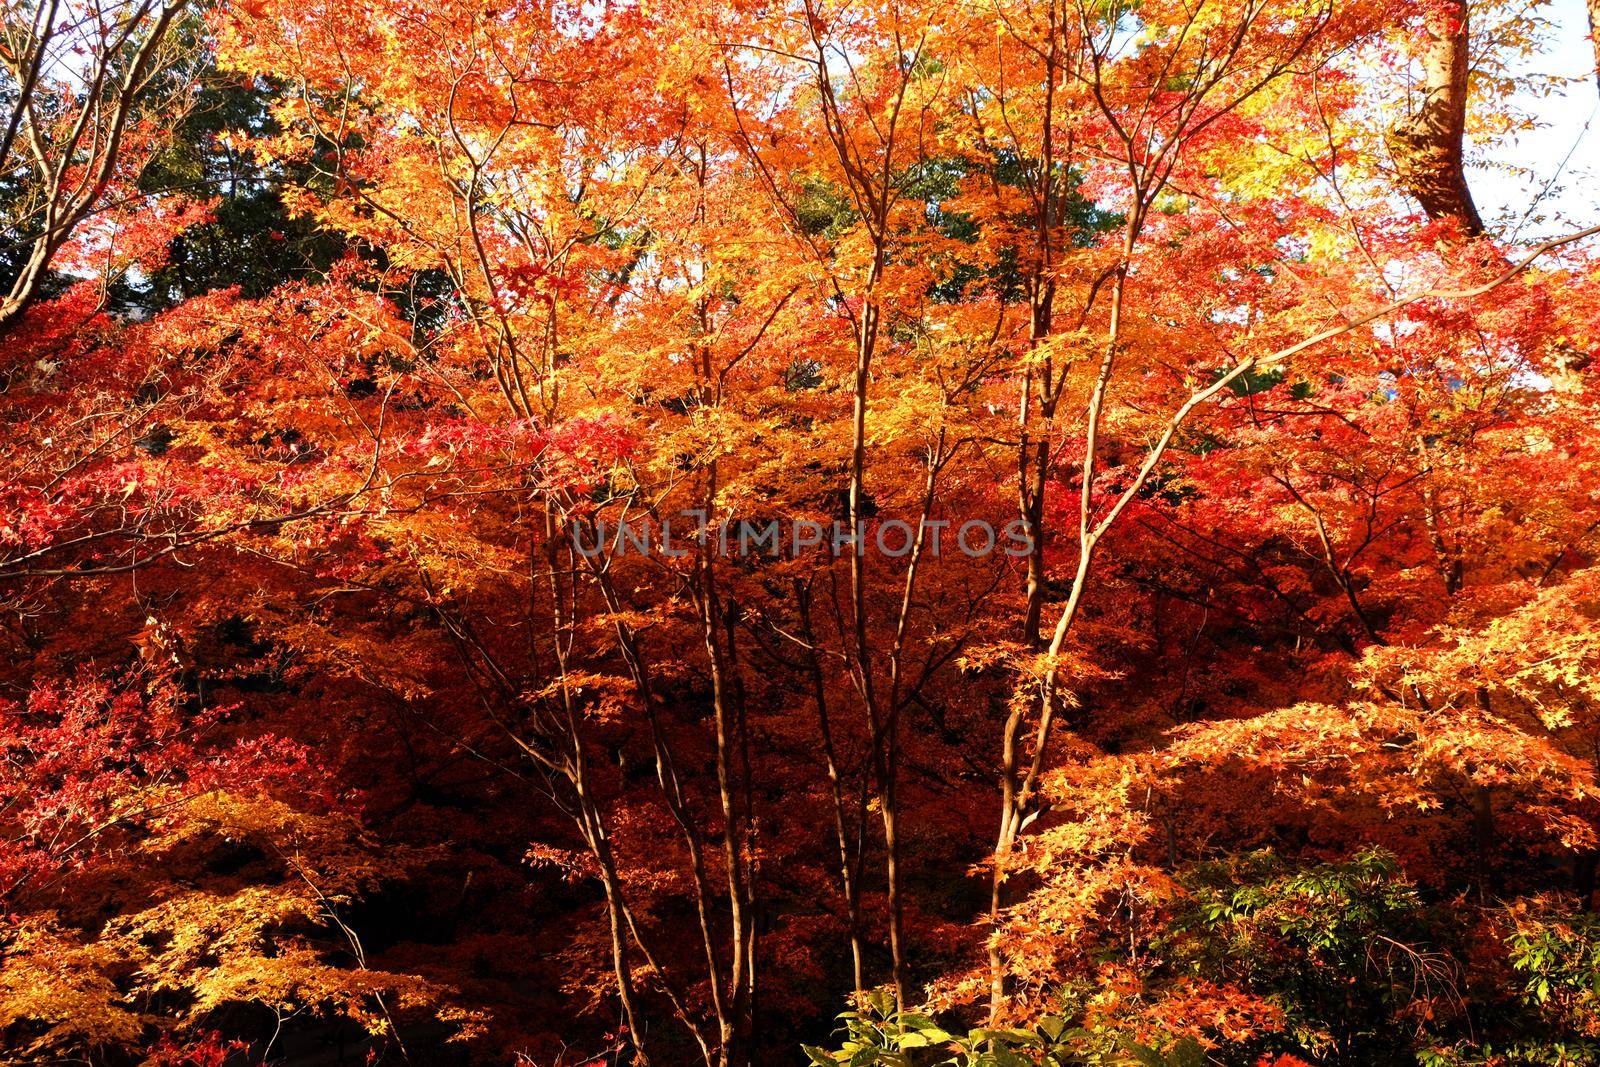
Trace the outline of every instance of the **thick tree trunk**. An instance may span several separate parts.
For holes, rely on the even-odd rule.
[[[1469,64],[1469,13],[1466,0],[1448,0],[1427,19],[1428,44],[1422,56],[1423,76],[1420,107],[1390,129],[1389,146],[1401,184],[1421,205],[1430,219],[1456,218],[1464,234],[1475,237],[1483,234],[1483,225],[1464,174],[1463,155]],[[1590,0],[1591,8],[1600,0]]]

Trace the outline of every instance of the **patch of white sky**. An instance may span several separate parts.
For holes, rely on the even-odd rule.
[[[1482,216],[1495,234],[1505,241],[1525,244],[1600,224],[1600,95],[1584,0],[1551,0],[1534,11],[1548,23],[1548,32],[1537,52],[1511,67],[1511,75],[1526,75],[1525,84],[1537,85],[1537,76],[1555,76],[1560,82],[1546,94],[1531,88],[1516,93],[1509,102],[1532,120],[1531,127],[1509,134],[1469,140],[1467,177]]]

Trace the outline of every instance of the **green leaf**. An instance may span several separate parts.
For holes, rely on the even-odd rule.
[[[1196,1039],[1191,1036],[1186,1036],[1178,1041],[1169,1052],[1167,1058],[1169,1067],[1205,1067],[1205,1057],[1203,1048]]]
[[[1129,1040],[1124,1042],[1125,1047],[1143,1067],[1168,1067],[1165,1058],[1154,1048]]]

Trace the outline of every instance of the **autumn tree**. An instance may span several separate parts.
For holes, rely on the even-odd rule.
[[[7,30],[12,296],[0,322],[3,675],[0,876],[6,1054],[180,1062],[329,1057],[535,1063],[1159,1063],[1582,1062],[1593,1036],[1595,809],[1593,356],[1600,319],[1592,228],[1521,241],[1475,207],[1466,152],[1516,124],[1506,65],[1541,39],[1518,9],[1336,0],[1110,4],[1014,0],[950,10],[913,2],[603,5],[256,1],[215,7],[33,8]]]

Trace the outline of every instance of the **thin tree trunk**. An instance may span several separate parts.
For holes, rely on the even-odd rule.
[[[728,989],[731,1006],[722,1020],[721,1045],[718,1062],[726,1067],[739,1067],[748,1062],[746,1018],[749,1000],[748,971],[750,940],[746,871],[747,851],[746,829],[731,766],[731,757],[738,740],[734,735],[734,718],[729,699],[729,666],[718,632],[723,616],[714,570],[714,538],[708,526],[700,538],[697,598],[711,677],[718,793],[723,822],[723,846],[728,892],[731,956]],[[708,524],[717,494],[717,462],[708,464],[705,507]]]
[[[650,727],[656,759],[658,781],[669,810],[684,836],[696,890],[696,905],[701,937],[706,957],[709,992],[719,1033],[730,1032],[732,1019],[724,993],[723,974],[711,917],[712,892],[698,826],[683,794],[671,743],[661,722],[651,674],[633,631],[621,618],[623,604],[607,570],[588,558],[590,574],[595,580],[613,617],[613,629]]]
[[[793,586],[800,617],[800,634],[806,645],[807,658],[834,815],[836,838],[839,852],[841,885],[846,904],[848,929],[852,957],[853,989],[858,996],[866,991],[862,945],[859,882],[852,874],[852,850],[846,829],[845,808],[840,772],[832,730],[823,672],[816,648],[816,637],[811,615],[811,589],[796,578]],[[856,830],[858,847],[863,828],[857,823]]]
[[[1021,829],[1043,763],[1057,703],[1057,660],[1082,605],[1094,552],[1104,529],[1093,522],[1092,491],[1101,419],[1121,337],[1122,310],[1128,263],[1140,221],[1137,213],[1129,219],[1121,257],[1112,284],[1106,346],[1087,409],[1088,420],[1079,507],[1079,554],[1073,583],[1046,652],[1048,666],[1041,687],[1039,717],[1030,764],[1023,772],[1019,745],[1024,710],[1020,702],[1008,716],[1002,734],[1002,806],[993,857],[989,919],[992,933],[989,948],[991,1025],[997,1021],[1004,1003],[1004,962],[998,938],[1007,865]]]

